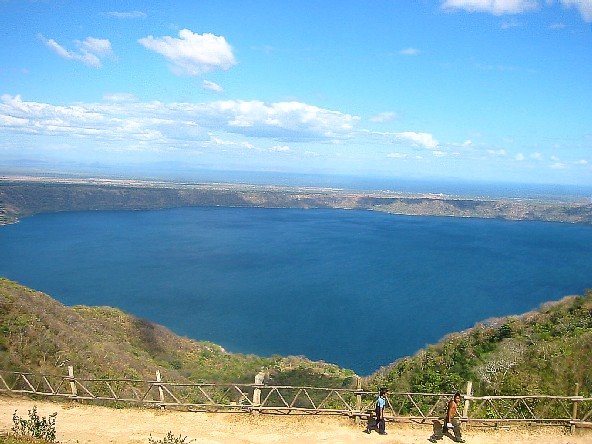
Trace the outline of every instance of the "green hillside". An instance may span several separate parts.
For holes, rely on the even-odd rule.
[[[152,380],[157,369],[168,381],[252,382],[255,374],[262,368],[269,369],[275,384],[335,387],[350,387],[355,385],[355,373],[330,364],[311,361],[303,357],[266,357],[229,353],[216,344],[179,337],[164,327],[135,317],[111,307],[65,306],[46,295],[0,277],[0,370],[25,370],[49,374],[66,374],[68,365],[74,365],[77,376],[143,378]],[[438,393],[464,389],[467,380],[473,381],[474,394],[539,394],[572,395],[577,382],[582,396],[592,396],[592,291],[588,290],[583,296],[569,296],[558,302],[545,304],[538,310],[523,315],[489,320],[463,332],[450,334],[439,342],[419,351],[412,357],[403,358],[367,377],[364,382],[368,389],[386,385],[393,391],[428,392]]]
[[[575,384],[579,383],[580,395],[592,396],[592,290],[587,290],[583,296],[569,296],[558,302],[545,304],[538,310],[523,315],[496,319],[481,323],[466,331],[449,335],[438,343],[421,350],[414,356],[401,359],[370,376],[366,382],[371,386],[387,386],[396,391],[425,392],[439,392],[464,391],[467,380],[473,381],[473,393],[478,394],[538,394],[573,395]]]
[[[275,384],[314,384],[320,386],[343,387],[355,384],[355,373],[324,362],[314,362],[302,357],[263,357],[225,352],[223,348],[210,342],[196,341],[176,335],[164,327],[127,314],[118,309],[107,307],[65,306],[48,296],[0,277],[0,369],[38,372],[48,374],[67,375],[67,366],[73,365],[78,376],[153,379],[157,369],[169,381],[243,382],[252,383],[255,375],[262,368],[268,368]]]

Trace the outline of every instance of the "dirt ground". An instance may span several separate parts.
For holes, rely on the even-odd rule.
[[[12,416],[16,409],[18,417],[27,419],[29,410],[36,406],[39,416],[47,416],[57,411],[56,424],[57,438],[60,443],[101,444],[112,443],[125,444],[148,443],[149,437],[160,441],[170,430],[175,437],[187,437],[185,442],[205,444],[221,443],[254,444],[313,443],[341,443],[345,444],[362,443],[401,444],[428,443],[433,431],[431,425],[406,425],[387,423],[388,436],[381,436],[374,432],[369,435],[364,432],[364,424],[356,424],[352,419],[341,417],[288,415],[253,415],[246,413],[219,413],[185,412],[150,409],[118,409],[65,402],[50,402],[0,396],[0,432],[9,432],[12,426]],[[533,444],[537,443],[560,444],[592,444],[592,430],[572,435],[566,434],[563,429],[543,427],[531,428],[513,427],[493,430],[470,427],[462,432],[467,443],[482,444]],[[454,442],[445,436],[435,442],[445,444]]]

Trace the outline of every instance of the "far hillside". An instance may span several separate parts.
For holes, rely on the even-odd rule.
[[[560,301],[543,305],[539,310],[516,316],[494,319],[481,323],[466,331],[449,335],[439,342],[417,352],[414,356],[401,359],[370,376],[366,381],[372,386],[387,386],[396,391],[425,392],[440,392],[465,391],[466,381],[473,380],[473,393],[482,395],[537,394],[574,395],[575,383],[579,384],[579,395],[592,396],[592,290],[587,290],[583,296],[569,296]]]

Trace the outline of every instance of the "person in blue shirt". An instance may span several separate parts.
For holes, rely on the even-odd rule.
[[[375,407],[375,418],[376,422],[374,427],[377,428],[379,434],[386,435],[387,433],[385,430],[385,423],[384,412],[386,405],[386,396],[389,390],[385,388],[381,388],[379,391],[379,395],[376,402]],[[365,433],[371,433],[371,429],[370,425],[368,425]]]

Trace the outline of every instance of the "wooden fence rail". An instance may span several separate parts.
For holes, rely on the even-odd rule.
[[[357,388],[334,388],[279,386],[266,385],[258,374],[254,383],[180,383],[163,381],[158,371],[154,380],[126,379],[99,379],[74,377],[73,367],[69,367],[67,376],[45,375],[32,373],[0,371],[0,392],[32,395],[46,397],[59,397],[77,400],[127,403],[210,411],[256,412],[286,414],[290,413],[347,415],[357,419],[365,419],[371,416],[377,393],[362,390],[359,382]],[[500,424],[514,422],[530,424],[549,424],[569,426],[573,432],[576,427],[592,427],[592,399],[576,395],[572,396],[529,395],[525,396],[472,396],[470,381],[463,397],[462,421],[470,423]],[[393,393],[388,395],[385,416],[387,420],[429,423],[442,417],[451,393]]]

